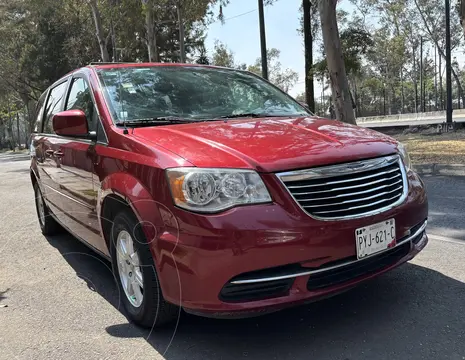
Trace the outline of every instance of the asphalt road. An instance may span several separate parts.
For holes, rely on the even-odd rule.
[[[402,127],[411,126],[430,125],[441,124],[446,121],[445,117],[439,117],[437,118],[432,118],[424,120],[417,120],[415,119],[403,121],[386,121],[380,122],[360,123],[357,125],[364,127],[374,128],[393,127]],[[465,122],[465,117],[454,117],[453,120],[454,122],[461,123]]]
[[[152,333],[130,325],[120,309],[119,296],[108,264],[69,235],[47,238],[41,235],[36,218],[27,161],[10,161],[2,159],[0,163],[0,214],[2,221],[0,232],[0,359],[216,359],[310,359],[327,360],[465,359],[465,225],[463,221],[465,202],[465,178],[424,177],[429,190],[431,217],[429,231],[432,235],[428,247],[413,261],[392,272],[336,297],[317,303],[253,319],[237,320],[215,320],[183,315],[178,325]]]

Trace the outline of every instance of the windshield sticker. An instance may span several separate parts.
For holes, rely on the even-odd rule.
[[[122,86],[125,90],[126,89],[129,93],[134,94],[136,93],[136,91],[133,85],[134,84],[128,83],[123,83]]]

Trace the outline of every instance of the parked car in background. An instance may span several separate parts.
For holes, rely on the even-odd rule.
[[[428,241],[425,231],[428,214],[428,204],[423,182],[413,170],[404,147],[392,138],[371,130],[316,117],[296,101],[271,84],[248,72],[207,66],[206,65],[148,64],[97,64],[76,70],[54,83],[40,98],[33,144],[30,176],[35,192],[37,212],[42,233],[48,236],[64,229],[111,261],[124,306],[131,321],[143,326],[157,326],[176,318],[181,307],[187,312],[210,317],[240,317],[257,315],[334,295],[403,264],[421,251]]]

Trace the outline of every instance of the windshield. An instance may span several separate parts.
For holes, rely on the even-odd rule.
[[[105,97],[112,113],[115,123],[140,119],[151,119],[171,116],[194,120],[205,120],[244,114],[253,114],[259,116],[308,116],[309,112],[290,97],[258,77],[246,72],[227,69],[209,68],[205,67],[158,66],[154,67],[142,67],[99,69],[98,74],[103,86]]]

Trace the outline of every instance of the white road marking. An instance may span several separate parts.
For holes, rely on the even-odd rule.
[[[451,238],[446,237],[438,235],[427,233],[429,238],[435,240],[447,242],[453,243],[461,245],[465,245],[465,240],[462,240]]]

